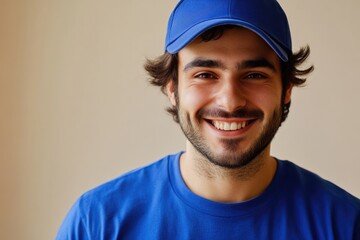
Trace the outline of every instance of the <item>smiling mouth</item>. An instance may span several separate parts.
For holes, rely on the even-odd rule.
[[[236,122],[232,122],[220,121],[210,120],[212,121],[209,121],[216,129],[226,131],[234,131],[239,130],[246,127],[248,125],[249,125],[251,121]]]

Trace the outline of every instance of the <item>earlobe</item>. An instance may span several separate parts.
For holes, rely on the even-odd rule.
[[[176,106],[176,102],[175,89],[175,84],[173,80],[171,80],[167,83],[166,88],[166,93],[170,101],[173,106]]]

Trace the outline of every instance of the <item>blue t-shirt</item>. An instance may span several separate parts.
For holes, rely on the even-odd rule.
[[[360,200],[333,184],[306,170],[301,168],[290,162],[278,160],[278,165],[275,176],[266,190],[259,197],[240,203],[221,203],[208,200],[196,195],[189,190],[182,179],[179,166],[180,153],[164,158],[150,165],[133,171],[100,186],[86,193],[78,199],[66,217],[57,235],[57,240],[76,239],[109,240],[113,239],[180,240],[190,239],[221,240],[239,239],[252,240],[270,239],[279,240],[313,239],[320,240],[341,240],[360,239]]]

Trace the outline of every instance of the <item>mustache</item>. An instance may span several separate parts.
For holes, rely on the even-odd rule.
[[[198,113],[197,114],[197,118],[199,119],[208,117],[217,118],[263,118],[264,114],[261,110],[255,109],[247,109],[243,108],[232,112],[228,112],[221,109],[217,109],[211,108],[213,109],[200,109]]]

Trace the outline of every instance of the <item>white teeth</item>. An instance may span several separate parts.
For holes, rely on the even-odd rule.
[[[230,130],[234,130],[238,129],[237,126],[238,125],[234,122],[232,122],[230,126]]]
[[[220,130],[229,131],[240,130],[238,129],[244,128],[247,124],[247,122],[238,123],[236,122],[228,122],[212,121],[212,123],[215,127],[216,128]]]

